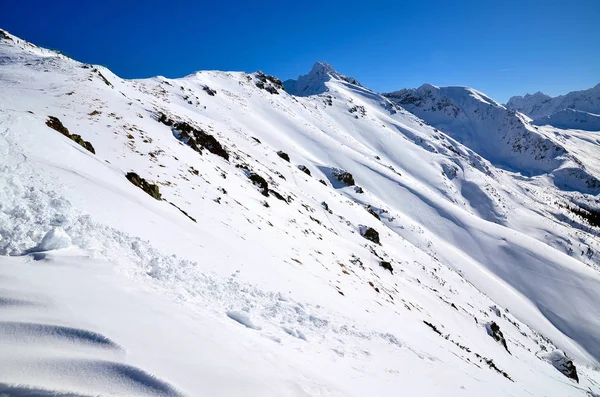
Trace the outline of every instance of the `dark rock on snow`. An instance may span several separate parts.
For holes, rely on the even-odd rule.
[[[356,185],[352,174],[346,171],[342,170],[334,170],[332,174],[336,179],[345,184],[348,186]]]
[[[311,176],[311,172],[310,171],[306,166],[302,165],[299,165],[296,167],[308,175]]]
[[[386,261],[380,261],[380,266],[387,270],[389,270],[393,275],[393,268],[390,262]]]
[[[567,377],[574,380],[579,384],[579,380],[576,368],[571,359],[561,350],[557,349],[547,354],[544,357],[544,359],[552,364],[553,366]]]
[[[509,349],[508,349],[506,341],[500,328],[493,320],[492,322],[488,323],[485,325],[488,335],[501,344],[506,350],[506,351],[510,353]]]
[[[158,186],[150,183],[141,177],[137,174],[133,172],[126,173],[126,178],[133,184],[141,189],[149,195],[157,200],[162,200],[161,195]]]
[[[259,187],[263,196],[268,197],[269,193],[268,184],[266,180],[261,176],[255,173],[249,173],[249,178],[255,185]]]
[[[160,114],[158,121],[170,127],[179,133],[179,139],[183,140],[186,144],[199,153],[202,154],[202,148],[204,148],[210,152],[223,158],[228,161],[230,157],[228,153],[214,136],[207,133],[203,130],[195,127],[186,122],[172,120],[163,114]]]
[[[290,158],[288,154],[282,151],[278,151],[277,154],[279,157],[288,162],[290,162]]]
[[[362,225],[360,227],[360,233],[364,238],[373,242],[377,244],[380,244],[380,239],[379,234],[376,230],[371,227],[370,227]]]
[[[46,125],[51,128],[55,130],[78,144],[87,150],[94,154],[95,154],[95,150],[91,143],[88,141],[83,140],[81,136],[77,134],[71,134],[69,131],[62,123],[59,119],[53,116],[49,116],[47,122],[46,120]]]

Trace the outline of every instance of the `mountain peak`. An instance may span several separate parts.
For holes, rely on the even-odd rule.
[[[315,62],[309,74],[338,74],[336,70],[329,64],[326,62],[319,61],[321,62]]]
[[[538,91],[533,94],[528,94],[530,93],[525,94],[524,98],[537,98],[544,99],[551,98],[550,96],[540,91]]]
[[[292,79],[287,80],[283,83],[287,92],[293,95],[300,96],[305,96],[316,95],[328,91],[326,83],[332,80],[342,81],[350,84],[361,85],[358,81],[352,77],[348,77],[336,71],[331,65],[326,62],[316,62],[308,74],[299,76],[296,80]]]

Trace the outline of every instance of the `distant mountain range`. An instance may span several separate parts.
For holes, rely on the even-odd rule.
[[[551,97],[540,92],[523,96],[515,96],[510,98],[506,105],[510,109],[518,111],[528,116],[534,120],[534,124],[541,125],[552,125],[561,128],[600,131],[600,83],[594,87],[587,90],[575,91],[555,97]]]

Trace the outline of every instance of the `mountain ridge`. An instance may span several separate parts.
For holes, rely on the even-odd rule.
[[[526,175],[550,174],[555,176],[556,186],[568,190],[572,189],[597,194],[600,190],[600,182],[596,176],[588,172],[578,159],[569,152],[553,135],[530,126],[529,121],[522,117],[519,113],[509,109],[480,92],[468,87],[438,87],[430,85],[424,85],[416,89],[402,90],[383,95],[424,120],[429,124],[446,132],[459,141],[477,152],[497,166],[508,170],[520,172]]]
[[[594,114],[600,114],[600,83],[593,87],[585,90],[572,91],[568,93],[554,97],[549,96],[540,92],[532,95],[528,94],[524,96],[514,96],[509,99],[507,103],[507,107],[514,110],[519,111],[534,119],[538,119],[547,118],[558,112],[568,109],[576,110]]]

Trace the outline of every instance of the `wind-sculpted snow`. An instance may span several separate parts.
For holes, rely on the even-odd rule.
[[[10,322],[0,321],[0,334],[5,342],[19,343],[22,340],[31,343],[47,343],[55,341],[63,341],[106,348],[119,348],[117,344],[101,334],[85,330],[48,324],[17,322]]]
[[[124,80],[102,67],[82,64],[7,35],[0,37],[0,118],[0,254],[0,367],[0,390],[17,395],[167,395],[346,396],[389,395],[401,390],[408,395],[582,395],[597,393],[600,302],[598,227],[589,223],[598,207],[588,175],[598,175],[598,144],[591,135],[544,126],[526,126],[523,135],[509,135],[522,149],[512,163],[529,169],[518,174],[495,166],[499,153],[479,150],[478,141],[429,124],[389,99],[319,63],[308,76],[302,96],[289,95],[276,77],[260,73],[201,71],[181,79]],[[474,101],[491,112],[480,120],[482,129],[503,106],[476,90],[462,89],[464,101],[442,106],[443,118]],[[537,150],[546,144],[565,153],[554,157]],[[497,126],[523,125],[515,113]],[[564,351],[559,367],[544,353]],[[75,140],[46,124],[56,119]],[[580,383],[564,373],[572,359]],[[93,144],[94,153],[80,146],[79,140]]]

